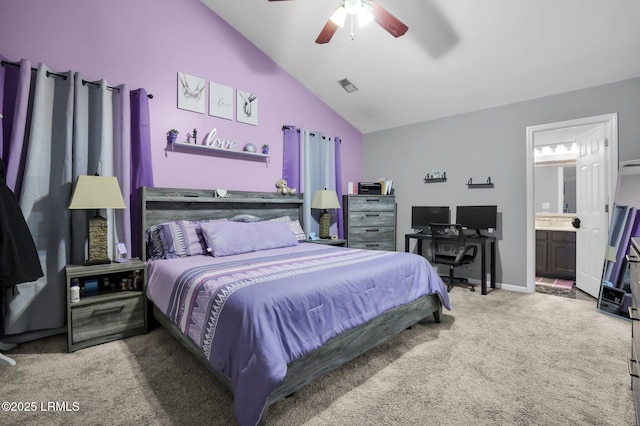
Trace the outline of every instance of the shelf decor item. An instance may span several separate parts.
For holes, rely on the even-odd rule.
[[[320,218],[319,227],[319,238],[330,238],[330,234],[331,216],[327,209],[338,209],[341,207],[338,200],[336,192],[332,190],[323,189],[325,190],[316,190],[312,199],[311,208],[316,209],[323,209],[324,211]]]
[[[167,138],[167,142],[169,145],[173,145],[176,142],[179,131],[175,129],[170,129],[166,134]]]
[[[96,210],[95,216],[89,219],[88,228],[88,258],[84,265],[108,264],[111,263],[108,253],[108,228],[107,219],[100,215],[100,209],[122,209],[126,208],[120,188],[116,177],[104,176],[78,176],[70,204],[68,208],[72,209]]]
[[[264,144],[262,147],[262,153],[265,154],[269,154],[269,146],[268,144]]]
[[[249,143],[248,143],[244,146],[243,151],[248,152],[254,153],[256,152],[256,148],[253,144]]]

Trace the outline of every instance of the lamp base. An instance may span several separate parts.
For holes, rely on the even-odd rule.
[[[97,215],[89,219],[88,240],[88,258],[85,263],[85,265],[107,264],[112,262],[111,261],[108,255],[108,230],[107,219]]]
[[[330,238],[331,215],[326,209],[320,217],[319,224],[319,238],[326,239]]]

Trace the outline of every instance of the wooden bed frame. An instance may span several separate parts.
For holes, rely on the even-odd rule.
[[[268,406],[293,393],[307,384],[337,368],[432,314],[436,322],[441,322],[442,305],[437,295],[433,294],[424,296],[410,303],[390,310],[362,325],[349,330],[327,341],[323,346],[288,364],[286,376],[270,396],[259,423],[265,425]],[[300,195],[283,195],[276,193],[229,191],[228,198],[215,197],[215,190],[201,190],[142,187],[142,206],[143,256],[146,261],[146,252],[144,231],[153,224],[182,219],[194,220],[216,218],[229,218],[239,214],[251,214],[265,219],[287,216],[301,221],[303,202]],[[201,362],[233,393],[233,387],[228,377],[211,367],[201,350],[172,323],[168,320],[160,310],[153,305],[153,317],[179,341]]]

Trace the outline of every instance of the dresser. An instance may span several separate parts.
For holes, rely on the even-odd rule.
[[[638,355],[640,354],[640,258],[640,238],[633,238],[630,251],[628,258],[629,262],[631,277],[632,307],[629,308],[629,314],[632,321],[632,333],[631,356],[629,360],[629,372],[631,376],[631,385],[633,392],[634,401],[636,416],[636,425],[640,425],[640,368]]]
[[[344,195],[343,206],[345,230],[345,236],[348,247],[392,251],[396,251],[396,209],[395,196],[391,195]]]

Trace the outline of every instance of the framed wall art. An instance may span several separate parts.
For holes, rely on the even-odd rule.
[[[256,95],[242,90],[237,90],[236,103],[237,103],[236,112],[236,121],[258,126],[258,99]]]
[[[205,79],[178,72],[177,96],[178,100],[178,108],[204,114],[205,112]]]
[[[231,120],[233,120],[233,108],[234,104],[233,93],[233,88],[216,83],[210,81],[209,88],[209,115]]]

